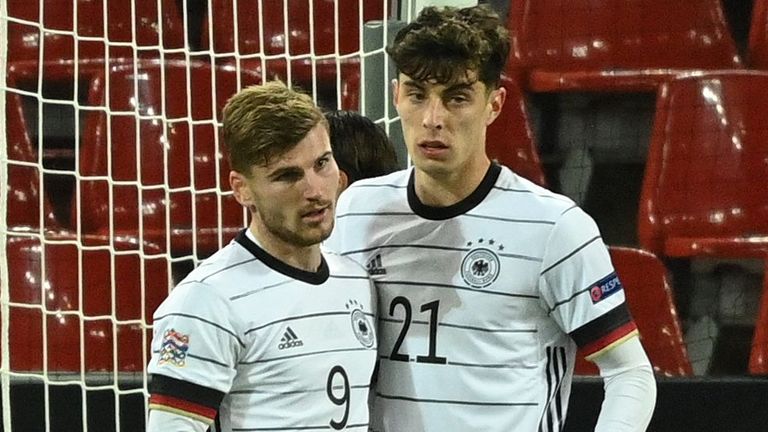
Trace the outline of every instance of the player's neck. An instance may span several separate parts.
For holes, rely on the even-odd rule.
[[[262,229],[252,223],[249,227],[250,232],[252,233],[258,242],[259,246],[272,256],[293,267],[309,272],[317,272],[322,260],[320,248],[320,244],[316,244],[309,246],[299,246],[285,241],[271,234],[268,230]]]
[[[476,190],[484,178],[491,163],[487,157],[456,171],[448,173],[428,173],[415,168],[415,191],[421,203],[429,206],[442,207],[453,205],[465,199]]]

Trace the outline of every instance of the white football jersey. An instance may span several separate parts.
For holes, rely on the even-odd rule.
[[[637,331],[625,306],[623,292],[597,228],[592,219],[567,198],[537,186],[503,167],[493,164],[475,192],[458,204],[440,208],[423,205],[414,192],[412,169],[354,183],[339,199],[336,227],[326,246],[365,265],[377,286],[379,298],[379,370],[371,421],[373,431],[393,432],[418,431],[432,432],[501,431],[553,432],[561,430],[566,414],[577,344],[593,355],[633,335]]]
[[[153,354],[148,370],[152,375],[150,387],[150,408],[174,412],[211,423],[217,418],[216,431],[332,429],[366,431],[369,427],[368,398],[376,358],[375,301],[372,283],[362,267],[350,260],[331,253],[324,253],[321,268],[315,273],[294,268],[271,256],[257,245],[244,231],[231,243],[205,261],[178,284],[154,314]]]

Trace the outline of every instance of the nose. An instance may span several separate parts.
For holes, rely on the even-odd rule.
[[[428,129],[435,129],[439,130],[443,128],[444,124],[445,112],[446,112],[445,107],[441,99],[437,97],[432,97],[426,105],[422,125]]]
[[[317,173],[311,170],[305,175],[304,182],[304,197],[310,201],[314,201],[323,198],[323,189],[324,183],[321,176]]]

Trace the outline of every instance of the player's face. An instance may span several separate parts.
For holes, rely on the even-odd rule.
[[[266,166],[253,166],[250,179],[236,173],[231,174],[233,189],[240,203],[250,208],[253,215],[252,227],[256,230],[261,241],[296,247],[305,247],[318,244],[330,236],[334,223],[334,210],[339,184],[339,171],[332,154],[328,132],[324,125],[318,124],[290,151],[272,160]],[[238,184],[237,175],[242,180]]]
[[[433,81],[416,81],[401,73],[398,80],[394,85],[394,101],[402,123],[404,138],[410,156],[416,168],[438,178],[443,176],[468,174],[476,170],[487,170],[488,160],[485,150],[486,129],[498,115],[503,104],[506,92],[502,87],[488,92],[485,84],[476,80],[476,74],[470,73],[465,81],[448,84],[439,84]]]

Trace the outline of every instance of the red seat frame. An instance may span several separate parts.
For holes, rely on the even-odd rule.
[[[528,87],[534,91],[654,91],[658,84],[682,72],[703,69],[733,69],[742,67],[736,45],[731,35],[720,0],[516,0],[511,2],[508,25],[512,34],[513,48],[513,63],[529,73]]]
[[[83,231],[102,234],[119,233],[137,236],[177,255],[207,256],[223,246],[246,224],[243,209],[228,191],[229,166],[224,155],[223,143],[216,139],[221,110],[229,97],[238,91],[238,86],[260,83],[260,76],[250,72],[237,73],[235,69],[227,67],[213,67],[205,63],[172,61],[141,61],[135,66],[116,66],[111,68],[108,95],[102,85],[97,82],[93,91],[103,99],[98,105],[109,106],[105,112],[94,111],[88,121],[79,156],[80,194],[74,197],[72,220],[79,221]]]
[[[539,157],[533,132],[531,128],[529,113],[519,82],[515,78],[508,76],[502,76],[501,85],[506,89],[507,97],[501,112],[492,124],[486,130],[486,150],[490,158],[508,167],[518,174],[542,186],[546,186],[546,180],[542,165]]]
[[[638,328],[643,345],[656,374],[667,376],[689,376],[693,374],[676,308],[673,294],[664,264],[653,254],[643,250],[634,248],[611,246],[609,250],[613,264],[625,290],[627,304]],[[576,360],[575,373],[581,375],[595,375],[599,372],[594,364],[585,360],[580,352]]]

